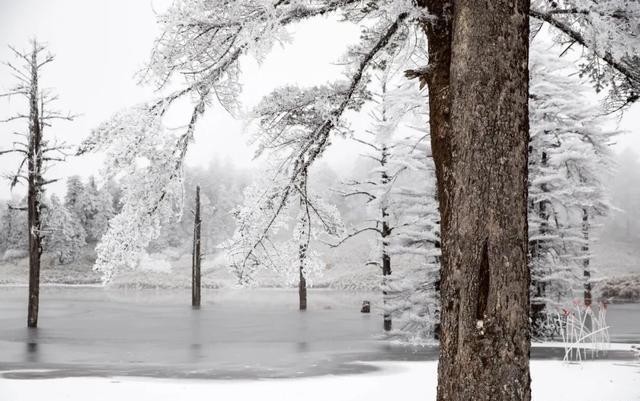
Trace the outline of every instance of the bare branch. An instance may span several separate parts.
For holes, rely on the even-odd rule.
[[[381,235],[382,235],[382,231],[380,229],[373,227],[367,227],[360,229],[353,232],[349,234],[342,239],[337,243],[336,244],[326,243],[328,245],[333,248],[334,248],[338,247],[349,239],[354,237],[364,232],[371,231],[373,231]]]

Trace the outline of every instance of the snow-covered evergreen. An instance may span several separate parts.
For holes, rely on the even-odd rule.
[[[572,46],[576,44],[583,47],[582,56],[578,64],[581,74],[589,79],[597,91],[607,90],[606,109],[611,110],[620,110],[640,99],[640,23],[640,3],[632,0],[557,0],[553,1],[543,0],[532,1],[530,14],[534,21],[548,23],[554,33],[556,42],[563,46]]]
[[[362,157],[373,164],[367,176],[348,181],[343,191],[344,197],[357,197],[367,206],[368,217],[350,231],[340,244],[346,244],[349,238],[372,231],[376,239],[376,257],[368,263],[381,269],[382,277],[381,288],[383,292],[384,328],[396,337],[415,342],[432,341],[438,319],[436,285],[438,274],[438,212],[435,195],[435,178],[429,150],[425,113],[427,101],[411,84],[398,79],[393,73],[401,70],[391,58],[383,67],[377,80],[381,89],[372,93],[371,98],[375,108],[371,111],[372,127],[363,135],[354,135],[354,140],[364,145],[366,152]]]
[[[605,191],[605,181],[612,168],[612,155],[609,146],[615,131],[605,129],[606,118],[601,117],[603,110],[586,95],[584,82],[574,76],[570,76],[571,64],[546,51],[543,46],[534,44],[531,48],[530,130],[531,136],[529,151],[529,238],[531,258],[532,286],[532,305],[534,325],[541,325],[547,312],[554,313],[556,307],[576,297],[583,298],[582,291],[591,287],[591,277],[589,243],[594,240],[591,226],[596,218],[607,213],[610,207]]]
[[[86,234],[84,228],[76,215],[68,210],[54,193],[48,202],[44,219],[44,238],[43,245],[44,251],[54,254],[58,263],[63,264],[69,263],[75,261],[82,248],[86,245]]]
[[[0,213],[0,250],[4,256],[2,258],[8,258],[12,256],[25,256],[28,248],[27,214],[24,211],[11,208],[11,205],[25,203],[19,199],[15,199],[4,205]]]

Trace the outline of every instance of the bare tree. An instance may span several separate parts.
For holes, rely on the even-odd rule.
[[[201,303],[201,223],[202,223],[200,215],[200,186],[196,186],[196,191],[194,217],[193,240],[192,267],[192,307],[199,307]]]
[[[40,269],[43,236],[42,223],[42,202],[45,186],[58,180],[44,178],[48,162],[64,161],[68,146],[50,142],[43,137],[43,130],[51,125],[52,120],[73,120],[73,115],[64,115],[47,107],[58,98],[39,86],[39,78],[42,68],[54,60],[53,54],[44,53],[47,48],[33,39],[31,51],[22,52],[10,47],[13,53],[19,61],[19,64],[6,63],[18,82],[16,86],[0,96],[7,97],[15,95],[22,96],[28,101],[29,113],[19,113],[1,121],[6,122],[26,120],[28,124],[28,133],[13,132],[20,138],[12,143],[12,148],[0,151],[0,154],[16,153],[22,158],[15,173],[8,176],[12,188],[21,181],[27,183],[27,205],[15,208],[28,211],[29,275],[28,327],[37,327],[38,318]]]

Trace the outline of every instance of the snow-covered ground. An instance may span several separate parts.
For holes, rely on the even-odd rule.
[[[104,377],[45,379],[38,380],[0,379],[0,399],[4,401],[28,401],[32,400],[101,401],[126,400],[147,401],[209,400],[312,401],[342,401],[435,400],[436,390],[437,363],[432,361],[420,362],[389,362],[372,364],[381,369],[368,374],[334,376],[330,375],[309,378],[254,380],[217,380],[155,379],[128,377]],[[533,401],[640,401],[640,365],[607,361],[586,362],[579,365],[567,364],[557,361],[533,361],[531,366]]]

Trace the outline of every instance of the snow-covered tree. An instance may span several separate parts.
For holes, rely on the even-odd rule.
[[[69,211],[60,201],[56,195],[52,195],[45,214],[44,235],[43,247],[45,251],[56,255],[58,263],[63,264],[74,262],[82,248],[86,244],[85,238],[86,236],[85,231],[77,216]]]
[[[233,112],[237,105],[239,59],[242,54],[249,54],[262,58],[270,49],[273,44],[287,39],[286,26],[302,20],[322,15],[335,14],[352,23],[361,23],[364,27],[361,44],[354,49],[346,59],[347,69],[346,91],[339,92],[340,85],[325,88],[333,91],[337,96],[325,124],[320,124],[314,134],[314,140],[304,148],[311,162],[320,154],[319,150],[329,143],[327,136],[330,132],[340,132],[338,118],[347,110],[353,108],[354,102],[367,79],[365,72],[382,53],[414,48],[412,39],[423,24],[424,4],[403,0],[387,0],[373,3],[345,0],[292,1],[256,2],[247,0],[223,3],[183,0],[175,3],[158,17],[162,32],[155,44],[149,64],[143,75],[145,82],[156,84],[160,89],[167,89],[176,77],[185,80],[184,88],[173,91],[156,101],[136,106],[115,115],[108,124],[101,126],[85,143],[83,151],[111,149],[107,163],[127,169],[126,165],[117,162],[137,163],[135,158],[118,158],[122,142],[117,132],[136,131],[139,138],[148,136],[155,137],[162,128],[162,119],[171,106],[183,98],[192,99],[194,107],[182,133],[178,135],[172,132],[173,140],[163,143],[167,148],[161,151],[171,155],[167,165],[168,175],[161,174],[154,182],[163,183],[156,186],[150,207],[153,212],[163,209],[160,205],[171,199],[182,200],[178,183],[182,180],[181,168],[183,159],[199,118],[212,101],[217,100]],[[567,30],[568,9],[562,12],[551,11],[546,1],[534,2],[531,14],[541,20],[550,21],[563,30]],[[138,141],[130,138],[128,145],[137,151],[148,145],[146,139]],[[615,68],[616,72],[632,80],[633,75],[625,68]],[[138,172],[148,174],[160,169],[150,169]],[[140,227],[136,231],[156,232]],[[293,174],[298,175],[302,171],[298,167]],[[177,204],[168,208],[180,210]],[[415,69],[418,74],[427,70]],[[609,1],[606,8],[613,8]],[[290,96],[284,91],[281,96]],[[122,246],[127,242],[123,237]]]
[[[580,72],[592,82],[598,92],[607,88],[609,93],[606,104],[609,110],[619,110],[637,101],[640,97],[640,3],[632,0],[602,0],[598,1],[588,0],[533,0],[531,6],[530,15],[538,21],[547,23],[552,27],[556,37],[556,42],[567,48],[577,44],[583,49],[579,64]]]
[[[430,341],[439,335],[440,317],[440,219],[436,194],[435,172],[432,157],[424,157],[431,154],[428,137],[416,138],[404,138],[395,156],[406,168],[391,190],[391,195],[395,200],[395,208],[401,212],[396,231],[393,236],[390,251],[405,268],[394,276],[392,282],[392,312],[398,315],[396,328],[392,334],[408,342],[421,342]]]
[[[433,338],[433,330],[437,321],[435,285],[437,274],[437,251],[434,246],[437,239],[437,208],[435,204],[435,177],[430,169],[425,146],[428,137],[425,125],[426,99],[408,82],[398,81],[392,72],[403,71],[391,59],[382,66],[378,79],[381,89],[370,96],[375,106],[370,114],[374,124],[364,135],[354,135],[354,140],[364,145],[368,151],[363,156],[374,163],[367,176],[347,182],[344,197],[358,197],[367,204],[369,212],[365,223],[351,231],[339,244],[362,233],[373,232],[377,243],[377,260],[368,262],[381,268],[384,311],[383,324],[385,331],[391,331],[393,315],[399,316],[400,323],[393,334],[414,340]],[[404,268],[392,275],[392,258],[395,253]],[[414,256],[413,260],[408,260],[410,255]],[[413,136],[406,137],[409,131]]]
[[[354,21],[361,21],[360,6],[340,1],[257,3],[249,0],[227,3],[189,1],[176,2],[159,17],[163,31],[155,46],[147,77],[164,89],[178,71],[188,85],[158,100],[119,112],[93,132],[85,142],[80,152],[93,150],[106,152],[107,176],[121,175],[130,181],[142,181],[144,185],[123,185],[123,217],[115,216],[113,225],[99,249],[97,268],[108,271],[112,268],[106,265],[132,264],[141,250],[159,234],[159,223],[180,213],[182,197],[182,164],[198,119],[215,98],[230,110],[235,109],[238,90],[237,79],[240,55],[248,52],[259,56],[265,54],[274,42],[286,39],[285,25],[311,17],[337,12]],[[284,205],[298,183],[300,175],[320,156],[329,143],[329,134],[343,131],[344,125],[340,120],[346,110],[357,110],[361,103],[367,78],[365,71],[380,52],[392,51],[398,42],[410,37],[408,27],[403,24],[412,8],[408,2],[390,3],[381,8],[365,9],[372,21],[378,20],[379,24],[365,31],[362,45],[350,51],[347,81],[309,90],[286,88],[275,92],[264,105],[271,104],[272,110],[264,109],[264,115],[275,115],[277,105],[286,107],[286,102],[316,98],[313,120],[305,121],[307,137],[300,136],[298,153],[287,159],[289,178],[279,203]],[[180,133],[163,129],[163,117],[174,102],[184,97],[194,100],[194,108],[184,130]],[[108,253],[113,253],[115,260],[110,264]],[[142,198],[140,190],[147,191],[148,196]],[[262,150],[270,146],[265,139]],[[126,194],[128,188],[135,194]]]
[[[66,183],[65,206],[70,212],[75,214],[80,221],[84,224],[84,216],[83,209],[85,201],[85,188],[80,176],[76,175],[67,177]]]
[[[617,133],[604,128],[603,110],[591,101],[585,93],[583,81],[574,76],[570,76],[571,64],[548,52],[541,44],[531,47],[531,76],[530,115],[531,137],[529,147],[529,240],[531,257],[532,287],[532,316],[535,335],[544,335],[545,316],[547,312],[553,313],[553,307],[573,298],[579,290],[585,289],[585,301],[588,305],[591,300],[591,273],[589,261],[590,222],[595,217],[604,215],[610,209],[604,182],[612,167],[611,152],[609,148],[611,137]]]
[[[231,269],[241,285],[250,284],[258,269],[267,269],[277,273],[285,279],[289,285],[297,282],[299,289],[300,309],[306,309],[306,284],[322,271],[322,262],[311,246],[312,242],[324,236],[335,237],[340,236],[343,230],[342,223],[337,209],[309,190],[308,181],[309,173],[304,173],[299,184],[295,186],[295,192],[283,206],[279,201],[282,193],[288,186],[288,175],[280,169],[283,164],[268,161],[269,168],[244,191],[244,202],[234,213],[236,220],[236,230],[231,240],[222,245],[226,249]]]
[[[566,10],[558,14],[549,8],[566,2],[535,2],[532,10],[524,0],[488,8],[489,3],[462,0],[451,3],[434,0],[387,0],[364,2],[357,0],[294,0],[214,2],[195,0],[179,0],[159,16],[162,31],[156,43],[148,70],[150,79],[164,89],[173,86],[175,77],[184,78],[183,86],[158,100],[120,113],[94,133],[84,148],[107,151],[107,165],[126,173],[128,179],[137,181],[123,197],[123,219],[109,229],[98,265],[103,267],[112,253],[120,261],[128,260],[157,234],[157,224],[180,210],[183,159],[197,122],[209,104],[216,98],[232,112],[237,106],[239,58],[246,53],[262,58],[274,43],[286,40],[286,26],[309,17],[332,14],[365,27],[359,44],[348,54],[345,83],[332,83],[316,89],[321,98],[331,98],[332,104],[313,107],[326,112],[319,120],[309,120],[302,114],[306,131],[293,155],[284,159],[288,178],[276,201],[275,214],[283,210],[303,175],[331,143],[331,135],[345,131],[345,111],[357,111],[366,91],[369,71],[381,55],[407,48],[423,30],[429,41],[429,65],[412,71],[430,90],[430,131],[438,181],[438,197],[442,214],[443,294],[454,305],[444,311],[452,319],[443,319],[445,331],[453,335],[443,341],[440,370],[440,397],[491,396],[497,390],[516,399],[529,399],[528,358],[512,358],[512,354],[528,355],[528,339],[523,328],[529,323],[505,308],[491,308],[496,318],[483,321],[497,329],[481,330],[492,338],[515,337],[508,352],[496,352],[495,346],[504,351],[505,344],[496,340],[482,350],[504,358],[483,357],[477,351],[476,321],[489,300],[498,299],[494,294],[510,287],[512,304],[526,308],[526,255],[516,254],[512,250],[526,247],[526,217],[525,198],[526,166],[520,166],[527,144],[514,135],[526,134],[526,73],[529,15],[547,22],[566,33],[611,67],[610,75],[626,81],[616,85],[610,101],[627,103],[639,97],[626,88],[637,84],[637,16],[627,1],[591,2],[596,11],[580,27],[580,36],[570,34],[577,28],[565,19],[576,17]],[[616,24],[613,14],[607,22],[612,33],[632,32],[628,36],[631,49],[621,52],[619,45],[588,40],[600,27],[596,15],[612,13],[617,3],[631,23]],[[164,144],[148,147],[162,132],[162,116],[180,98],[190,99],[194,106],[182,133],[164,132]],[[466,134],[467,130],[483,130],[500,117],[503,124],[494,124],[506,138],[517,140],[518,157],[497,156],[498,151],[507,149],[507,140],[478,148],[479,138]],[[505,218],[512,226],[492,232],[497,236],[489,243],[484,229],[464,231],[465,224],[457,224],[458,213],[465,213],[466,221],[483,222],[486,208],[502,217],[510,214],[518,220]],[[281,111],[265,111],[273,116],[285,116],[285,123],[274,120],[274,125],[287,126],[297,118],[297,110],[286,112],[292,102],[280,96],[291,96],[309,102],[312,92],[279,89],[272,96]],[[509,281],[505,274],[493,274],[490,287],[487,280],[490,273],[505,271],[484,265],[491,259],[511,264],[517,278]],[[456,279],[451,266],[473,269],[479,262],[481,269],[471,270],[473,286]],[[488,192],[483,187],[487,173],[494,172],[508,184]],[[480,364],[491,361],[489,369],[469,369],[469,363]],[[514,83],[509,97],[501,96],[507,83]],[[518,124],[507,130],[506,124],[515,124],[515,105],[525,105],[517,110]],[[133,153],[147,159],[137,171],[132,166],[140,166]],[[494,197],[490,201],[467,195],[471,193]],[[148,153],[151,149],[163,157],[156,161]],[[458,346],[455,361],[448,347]],[[148,195],[142,202],[138,190],[146,190]],[[471,83],[482,84],[483,90],[474,90]],[[481,168],[463,169],[475,165],[483,158]],[[565,3],[580,6],[587,0]],[[491,47],[478,38],[490,38]],[[456,293],[465,305],[460,309]],[[266,219],[269,226],[277,217]],[[506,228],[521,232],[508,234]],[[472,209],[462,204],[474,202]],[[479,313],[472,314],[477,302]],[[125,145],[129,153],[120,152]],[[608,33],[605,40],[616,36]]]
[[[40,259],[42,251],[42,204],[45,186],[58,180],[45,178],[47,169],[52,162],[64,160],[68,148],[64,145],[44,137],[45,128],[50,127],[54,120],[72,120],[74,116],[62,114],[54,109],[51,103],[58,98],[50,91],[40,85],[40,76],[43,68],[54,60],[53,54],[45,53],[47,48],[33,39],[30,50],[22,52],[10,47],[19,64],[6,63],[18,83],[6,93],[1,93],[0,97],[18,96],[25,100],[27,110],[2,120],[2,122],[9,123],[13,121],[27,123],[27,129],[15,134],[20,138],[12,143],[12,148],[0,151],[0,155],[5,154],[15,154],[19,156],[18,168],[8,177],[12,188],[20,182],[27,184],[27,205],[16,207],[27,211],[28,221],[27,231],[29,238],[29,288],[28,327],[37,327],[39,294]]]
[[[28,250],[27,221],[27,215],[22,211],[11,208],[11,204],[18,204],[22,201],[15,199],[4,205],[4,206],[1,212],[0,241],[0,249],[2,252],[20,250]]]
[[[83,227],[86,233],[86,238],[88,242],[92,242],[99,241],[108,228],[109,220],[114,216],[114,202],[110,191],[108,187],[98,188],[93,176],[89,177],[86,186],[79,176],[72,176],[67,179],[67,190],[65,200],[65,204],[68,209],[77,216]]]
[[[85,188],[85,192],[86,202],[83,206],[83,213],[85,220],[85,227],[87,234],[88,241],[99,241],[108,228],[110,220],[114,215],[112,194],[104,188],[98,188],[94,177],[90,176],[87,184]]]

